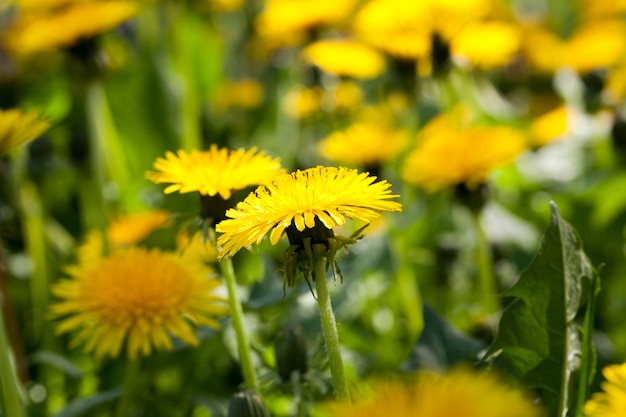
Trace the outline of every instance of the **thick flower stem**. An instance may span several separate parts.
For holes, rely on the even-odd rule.
[[[220,268],[227,286],[230,312],[237,339],[240,365],[242,370],[244,381],[246,388],[259,391],[258,383],[252,361],[250,349],[250,343],[244,327],[244,323],[243,310],[237,292],[236,280],[232,261],[229,257],[225,257],[220,263]]]
[[[132,415],[132,410],[137,393],[140,392],[138,385],[138,380],[141,373],[141,360],[138,358],[127,360],[125,366],[124,377],[121,396],[117,404],[115,415],[117,417],[123,417]]]
[[[7,295],[0,293],[0,387],[1,391],[0,400],[0,408],[6,416],[25,417],[26,415],[25,407],[20,384],[16,370],[16,365],[8,339],[2,302],[2,298]],[[3,254],[0,253],[0,274],[6,274],[6,269]],[[4,249],[0,244],[0,252]]]
[[[327,250],[324,244],[312,244],[314,261],[313,270],[313,279],[315,283],[323,333],[335,392],[335,396],[338,401],[349,402],[351,401],[350,395],[345,375],[343,363],[335,318],[332,308],[331,301],[327,285],[326,270],[326,254]]]
[[[477,242],[476,253],[478,265],[479,291],[480,300],[483,307],[489,314],[494,313],[498,310],[497,299],[496,301],[497,284],[493,270],[493,261],[488,240],[482,227],[480,220],[479,212],[471,213],[474,221],[477,238]]]

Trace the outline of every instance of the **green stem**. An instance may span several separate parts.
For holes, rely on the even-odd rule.
[[[493,313],[498,310],[497,299],[496,301],[497,285],[493,269],[493,260],[491,254],[490,245],[481,224],[479,212],[472,212],[472,216],[474,221],[477,238],[477,242],[476,253],[478,265],[479,294],[482,305],[488,313]]]
[[[350,395],[345,375],[336,323],[327,284],[326,269],[326,256],[327,250],[324,244],[312,244],[314,261],[313,268],[313,279],[315,283],[322,327],[326,348],[329,360],[330,369],[335,391],[335,397],[338,401],[347,402],[351,401]]]
[[[115,415],[117,417],[126,417],[132,415],[132,410],[136,395],[138,391],[138,381],[140,373],[140,358],[136,358],[131,360],[127,360],[125,365],[123,385],[123,390],[120,398],[117,404]]]
[[[239,359],[246,388],[258,391],[259,387],[252,361],[250,349],[250,343],[244,325],[243,309],[237,293],[237,288],[235,275],[232,261],[229,257],[225,257],[220,263],[220,269],[227,285],[230,313],[236,334],[238,347]]]
[[[26,417],[26,411],[20,383],[17,374],[15,361],[10,347],[5,324],[4,309],[0,304],[0,385],[2,397],[2,402],[0,402],[4,415],[14,417]],[[0,274],[6,274],[6,267],[3,255],[0,259]],[[4,295],[0,293],[0,302]],[[0,246],[0,252],[4,249]]]

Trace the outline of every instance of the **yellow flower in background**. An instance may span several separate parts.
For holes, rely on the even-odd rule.
[[[626,0],[609,0],[605,1],[587,0],[579,0],[581,15],[588,19],[595,19],[605,17],[617,17],[626,12]]]
[[[226,12],[232,12],[241,9],[245,2],[245,0],[205,0],[209,9],[214,10]]]
[[[234,254],[243,248],[262,241],[266,234],[270,233],[270,241],[274,246],[289,227],[301,232],[306,228],[313,229],[319,221],[328,230],[345,223],[345,217],[361,220],[368,223],[380,217],[380,211],[401,211],[401,203],[389,200],[399,196],[391,194],[390,185],[387,181],[374,182],[377,178],[345,168],[317,167],[279,176],[271,183],[259,187],[234,209],[226,211],[226,219],[216,225],[216,231],[223,234],[218,237],[218,245],[222,247],[219,258]]]
[[[359,107],[363,103],[364,97],[363,89],[357,84],[351,81],[345,81],[345,80],[338,83],[335,88],[332,88],[325,91],[320,101],[320,104],[323,109],[328,111],[345,112],[351,111]]]
[[[569,131],[568,117],[568,113],[574,110],[570,110],[564,105],[553,109],[537,117],[530,125],[530,131],[531,141],[534,146],[543,146],[554,141],[564,138]]]
[[[601,385],[602,391],[592,395],[591,399],[587,401],[584,407],[584,415],[587,417],[623,417],[626,409],[626,363],[619,365],[611,365],[604,368],[602,372],[605,380]]]
[[[326,407],[329,417],[377,417],[382,416],[405,417],[534,417],[542,417],[546,415],[538,405],[534,404],[532,398],[522,391],[509,386],[492,374],[461,368],[457,368],[442,376],[433,374],[421,373],[412,382],[388,381],[380,381],[369,388],[370,394],[354,403],[333,403]]]
[[[282,100],[281,104],[284,112],[290,117],[298,119],[303,119],[311,116],[321,108],[322,99],[324,96],[324,90],[319,87],[306,88],[298,87],[289,91]]]
[[[557,35],[542,27],[534,26],[529,27],[524,35],[523,50],[528,61],[533,67],[546,72],[553,72],[562,67],[566,66],[582,73],[596,69],[608,68],[618,63],[626,51],[626,25],[620,20],[613,19],[609,20],[596,20],[583,24],[567,39],[559,39]]]
[[[70,46],[82,39],[89,38],[113,28],[134,16],[139,11],[136,2],[126,1],[93,1],[79,1],[63,2],[62,6],[54,7],[56,2],[30,2],[29,6],[24,8],[24,12],[15,23],[6,30],[2,37],[2,43],[9,52],[20,54],[27,54]]]
[[[250,186],[262,184],[270,181],[276,176],[286,171],[280,166],[280,160],[260,152],[254,147],[247,151],[243,149],[231,150],[212,145],[209,150],[204,151],[194,150],[188,153],[180,149],[177,154],[168,151],[164,158],[158,158],[153,165],[156,171],[146,172],[146,178],[158,184],[163,183],[172,183],[164,191],[165,195],[175,192],[185,193],[192,192],[198,192],[202,195],[215,196],[219,194],[224,200],[228,200],[233,192]]]
[[[382,54],[360,42],[353,40],[334,39],[332,40],[323,40],[312,43],[303,50],[302,57],[309,63],[317,66],[324,71],[341,76],[348,76],[356,78],[367,79],[375,78],[383,73],[386,67],[385,60]]]
[[[348,17],[357,4],[358,0],[265,0],[263,9],[255,23],[258,34],[263,39],[264,43],[270,43],[275,47],[295,45],[304,39],[306,31],[318,27],[332,26],[338,24]]]
[[[402,176],[408,182],[430,191],[434,191],[461,183],[473,186],[486,180],[487,175],[496,168],[511,161],[527,148],[525,136],[514,128],[473,124],[464,108],[457,108],[453,112],[440,115],[427,123],[419,133],[417,146],[407,157],[402,170]]]
[[[263,86],[257,80],[249,78],[245,78],[237,81],[226,81],[218,86],[212,100],[215,106],[221,110],[226,110],[232,107],[247,109],[252,109],[257,107],[263,102],[264,96]]]
[[[507,64],[513,60],[520,50],[522,38],[521,32],[516,26],[507,23],[494,21],[495,22],[481,22],[473,23],[464,28],[456,35],[452,38],[450,46],[451,52],[454,56],[463,57],[473,66],[486,69],[499,67]]]
[[[67,269],[70,277],[62,280],[53,286],[52,292],[58,299],[50,308],[53,317],[60,320],[56,327],[57,334],[77,331],[71,346],[84,345],[85,352],[94,353],[97,358],[119,356],[124,348],[130,359],[143,355],[149,355],[152,351],[172,348],[171,335],[190,345],[199,345],[193,329],[197,324],[220,328],[214,317],[227,313],[226,300],[212,293],[220,284],[220,280],[208,277],[208,270],[201,268],[199,264],[185,262],[180,256],[154,249],[131,248],[117,251],[90,266]]]
[[[35,111],[31,111],[25,112],[19,109],[3,110],[0,109],[0,156],[11,149],[26,143],[35,139],[44,133],[50,126],[49,122],[40,116],[39,112]]]
[[[340,164],[344,164],[367,167],[389,161],[398,156],[408,143],[408,132],[396,130],[384,125],[368,122],[354,123],[345,130],[334,132],[318,143],[319,152],[323,157]]]
[[[191,236],[185,231],[181,231],[176,236],[177,251],[178,251],[181,257],[190,262],[197,262],[203,264],[208,264],[217,262],[218,251],[215,245],[207,239],[203,237],[202,233],[196,233]]]

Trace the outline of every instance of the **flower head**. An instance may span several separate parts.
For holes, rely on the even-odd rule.
[[[206,151],[195,150],[190,153],[180,150],[175,154],[167,151],[165,158],[158,158],[154,164],[155,172],[147,172],[145,177],[156,183],[172,183],[163,191],[167,194],[177,191],[181,193],[198,192],[202,195],[215,196],[219,194],[224,200],[230,199],[232,192],[254,185],[263,184],[272,180],[276,176],[285,172],[280,165],[280,161],[267,155],[263,152],[257,153],[256,147],[246,151],[242,149],[236,150],[229,150],[225,148],[218,149],[216,145],[212,145],[210,149]]]
[[[49,128],[49,122],[41,118],[38,112],[34,111],[24,112],[18,109],[0,110],[0,156],[9,150],[30,141],[38,137]]]
[[[626,409],[626,363],[619,365],[613,365],[605,367],[602,372],[606,380],[602,385],[602,391],[594,394],[584,407],[584,415],[588,417],[619,417],[623,416]]]
[[[27,54],[52,49],[70,46],[82,39],[92,37],[115,27],[134,16],[137,12],[138,8],[136,3],[123,0],[94,1],[30,2],[22,8],[24,12],[13,25],[9,27],[4,35],[3,43],[8,50],[17,53]]]
[[[500,126],[493,126],[474,124],[467,117],[466,111],[458,107],[455,111],[441,115],[430,121],[418,135],[418,145],[410,154],[405,162],[402,174],[405,180],[431,191],[463,183],[472,186],[484,181],[490,172],[501,165],[511,161],[526,148],[526,140],[523,134],[512,128]]]
[[[330,415],[334,417],[374,417],[387,415],[397,417],[499,417],[503,416],[516,417],[539,417],[544,415],[543,410],[521,391],[508,386],[492,374],[460,369],[456,369],[443,376],[423,373],[410,383],[403,383],[396,381],[381,381],[373,387],[371,396],[353,404],[345,403],[336,403],[329,406]]]
[[[322,40],[313,43],[306,47],[302,53],[303,57],[306,61],[319,67],[324,71],[338,75],[348,76],[356,78],[369,79],[379,76],[385,69],[385,61],[383,55],[374,49],[360,42],[353,40]]]
[[[255,79],[248,78],[235,81],[226,81],[218,86],[216,93],[213,96],[213,102],[216,107],[221,110],[227,110],[231,108],[235,108],[252,109],[258,107],[262,102],[264,98],[264,93],[262,85]]]
[[[377,179],[366,174],[344,168],[324,167],[316,167],[277,177],[272,183],[259,187],[234,209],[226,211],[227,219],[216,225],[216,232],[223,233],[218,239],[218,244],[223,247],[219,256],[233,255],[242,248],[261,241],[268,232],[272,244],[276,244],[289,227],[300,232],[320,226],[328,230],[345,223],[345,217],[359,219],[368,223],[379,217],[381,211],[401,211],[401,203],[389,200],[399,196],[391,194],[390,185],[387,181],[373,182]]]
[[[194,333],[192,324],[220,327],[213,317],[226,313],[225,300],[212,293],[220,284],[219,280],[208,277],[206,269],[201,268],[200,264],[186,262],[176,254],[139,248],[130,248],[113,252],[109,257],[103,258],[91,265],[67,269],[70,277],[62,280],[53,287],[53,292],[60,300],[51,306],[52,316],[61,319],[56,328],[58,334],[78,330],[72,345],[84,344],[85,352],[93,352],[97,357],[118,356],[124,347],[130,358],[150,354],[153,349],[172,349],[170,334],[191,345],[197,345],[199,341]]]

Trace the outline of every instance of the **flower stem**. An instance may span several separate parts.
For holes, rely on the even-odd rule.
[[[225,257],[220,263],[220,268],[227,285],[230,313],[236,334],[239,354],[239,359],[246,388],[258,391],[259,387],[252,361],[250,349],[250,343],[244,327],[243,310],[237,292],[236,280],[232,261],[229,257]]]
[[[476,257],[477,255],[479,282],[479,294],[482,305],[488,313],[493,313],[497,311],[498,307],[496,299],[497,285],[493,270],[493,261],[490,250],[490,246],[481,224],[479,212],[473,212],[472,215],[474,221],[477,238]]]
[[[0,293],[0,370],[1,408],[5,416],[26,417],[25,407],[20,384],[17,374],[15,360],[10,347],[5,324],[4,310],[2,304],[2,298],[7,295]],[[4,261],[4,257],[0,255],[0,274],[5,274],[6,268]],[[4,250],[0,244],[0,251]]]
[[[323,333],[335,392],[335,397],[338,401],[349,402],[351,401],[350,395],[345,375],[336,323],[328,290],[326,274],[326,254],[327,250],[324,244],[312,244],[314,261],[313,270],[313,279],[315,283]]]
[[[116,417],[125,417],[133,414],[132,411],[133,406],[138,390],[138,379],[141,372],[140,358],[128,359],[125,364],[122,392],[116,407],[115,414]]]

